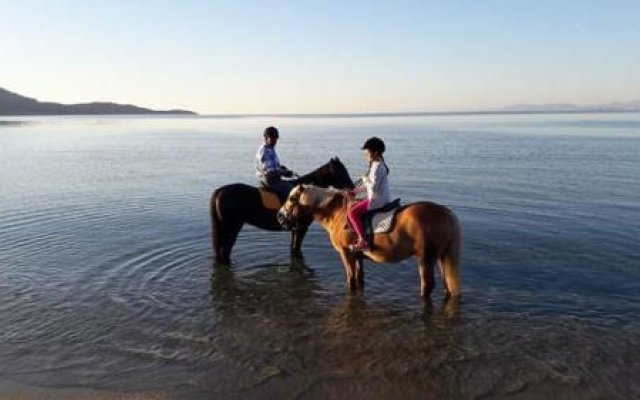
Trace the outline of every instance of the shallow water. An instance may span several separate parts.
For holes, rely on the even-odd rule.
[[[3,118],[0,134],[0,378],[43,387],[74,387],[123,391],[156,390],[187,398],[392,398],[632,398],[640,396],[640,337],[639,324],[640,254],[640,115],[636,114],[358,118],[222,118],[63,117]],[[448,205],[459,215],[464,232],[462,302],[443,304],[439,285],[430,304],[420,301],[417,266],[413,260],[393,265],[368,265],[365,293],[351,296],[345,291],[341,264],[321,227],[313,225],[304,244],[305,265],[292,264],[287,251],[288,235],[245,227],[234,250],[231,269],[212,265],[207,201],[215,187],[232,182],[253,182],[252,160],[263,128],[271,123],[281,128],[280,157],[289,167],[305,173],[338,154],[355,177],[366,170],[358,145],[373,133],[387,140],[392,194],[407,202],[428,199]]]

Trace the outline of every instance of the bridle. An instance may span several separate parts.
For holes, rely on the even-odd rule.
[[[289,197],[283,206],[278,210],[277,214],[277,218],[280,225],[288,229],[294,230],[298,227],[298,223],[297,219],[292,218],[292,208],[299,205],[299,195],[295,196]]]

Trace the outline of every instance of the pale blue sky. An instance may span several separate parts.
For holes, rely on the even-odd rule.
[[[529,0],[479,1],[289,1],[39,0],[0,0],[0,87],[43,100],[66,102],[105,101],[126,102],[154,108],[187,108],[202,113],[299,113],[428,111],[482,109],[519,103],[566,103],[585,104],[640,100],[640,1],[533,1]]]

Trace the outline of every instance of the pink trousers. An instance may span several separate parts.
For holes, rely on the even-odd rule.
[[[362,216],[368,209],[370,201],[369,199],[364,199],[359,201],[354,205],[350,208],[347,214],[348,219],[355,231],[358,236],[359,240],[364,240],[364,229],[362,221]]]

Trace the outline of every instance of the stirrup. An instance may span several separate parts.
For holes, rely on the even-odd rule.
[[[367,242],[363,240],[364,241],[358,241],[357,243],[349,245],[349,249],[353,252],[357,252],[358,251],[363,252],[370,251],[370,246]]]

